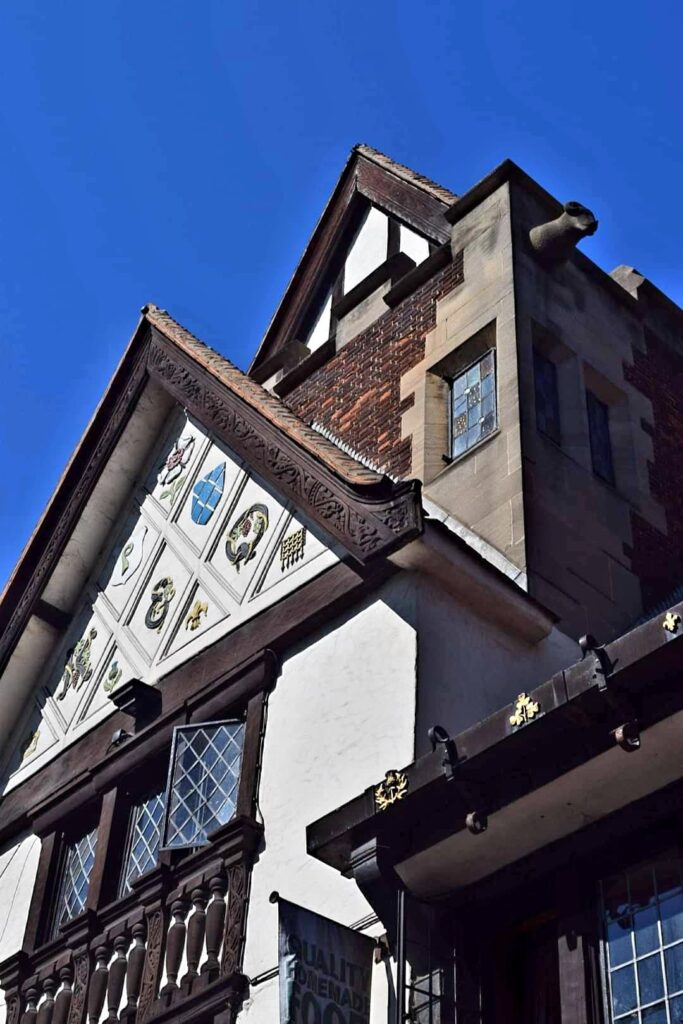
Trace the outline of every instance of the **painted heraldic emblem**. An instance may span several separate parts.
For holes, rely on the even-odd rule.
[[[89,630],[87,636],[82,637],[68,653],[61,681],[62,689],[57,695],[57,700],[63,700],[70,688],[78,690],[82,682],[87,682],[93,674],[93,668],[91,664],[91,653],[93,641],[97,636],[97,631],[94,627]]]
[[[120,586],[126,583],[134,576],[141,564],[143,559],[145,539],[147,534],[147,525],[139,524],[130,536],[117,559],[111,578],[111,586]]]
[[[267,507],[262,504],[254,504],[240,516],[229,531],[226,538],[226,556],[239,573],[240,565],[249,562],[254,556],[258,545],[269,525],[269,516]]]
[[[178,440],[168,455],[158,477],[158,481],[164,488],[160,496],[161,502],[168,497],[171,508],[172,507],[185,479],[183,473],[190,460],[196,439],[191,435],[185,435]]]
[[[226,464],[224,462],[218,465],[194,485],[192,492],[191,515],[192,521],[201,526],[206,525],[210,520],[223,494],[224,488]]]
[[[168,576],[161,579],[154,585],[151,594],[151,602],[145,616],[145,625],[148,629],[160,632],[167,615],[169,606],[175,596],[176,590],[172,578]]]

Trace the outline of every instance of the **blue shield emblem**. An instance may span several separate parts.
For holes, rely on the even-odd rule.
[[[195,484],[192,491],[191,518],[197,525],[206,525],[211,518],[222,496],[224,488],[226,463],[222,462]]]

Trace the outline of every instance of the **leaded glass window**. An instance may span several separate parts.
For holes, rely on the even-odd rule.
[[[226,824],[235,812],[244,737],[244,724],[241,720],[175,728],[166,804],[167,808],[164,838],[164,847],[180,848],[201,846],[208,842],[208,835],[222,824]]]
[[[534,373],[536,417],[537,429],[559,445],[561,440],[560,423],[559,396],[556,364],[534,348]]]
[[[676,851],[670,851],[653,860],[616,875],[602,882],[602,912],[606,953],[605,958],[611,1019],[614,1024],[681,1024],[683,1020],[683,890],[680,857]]]
[[[64,856],[55,909],[52,932],[53,937],[58,935],[61,925],[73,919],[85,909],[90,877],[95,857],[97,830],[93,829],[75,840],[65,845]]]
[[[614,475],[609,420],[609,406],[603,402],[591,391],[587,389],[586,395],[590,445],[593,472],[598,476],[610,484],[614,484]]]
[[[161,790],[149,795],[132,808],[128,840],[119,894],[126,895],[132,891],[132,883],[139,877],[157,865],[165,803],[164,798],[165,792]]]
[[[494,351],[490,350],[480,359],[452,380],[451,387],[451,458],[456,458],[473,447],[493,432],[496,426],[496,388]]]

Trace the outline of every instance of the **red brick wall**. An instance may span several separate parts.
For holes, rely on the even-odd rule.
[[[675,587],[683,582],[683,358],[652,334],[647,334],[647,353],[634,351],[634,365],[624,367],[625,378],[643,393],[653,404],[654,424],[643,423],[643,427],[653,438],[654,462],[649,465],[650,486],[653,497],[660,503],[666,513],[667,535],[662,534],[636,512],[632,512],[633,546],[629,553],[633,571],[641,578],[644,605],[646,609],[666,598]]]
[[[411,464],[411,438],[401,440],[401,414],[412,404],[413,398],[400,402],[400,378],[424,357],[425,335],[434,328],[436,321],[436,301],[464,281],[463,256],[460,252],[451,264],[438,273],[393,310],[389,310],[284,398],[288,405],[307,422],[316,422],[394,475],[401,477],[409,476]]]

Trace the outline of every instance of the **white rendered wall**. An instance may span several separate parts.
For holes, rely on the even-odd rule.
[[[312,351],[316,350],[328,340],[330,335],[331,305],[332,303],[332,293],[330,293],[327,298],[320,314],[306,342],[307,347]]]
[[[413,760],[417,638],[412,624],[415,586],[403,576],[384,588],[379,597],[357,614],[337,624],[287,659],[269,703],[260,788],[260,807],[265,827],[265,847],[254,867],[248,920],[244,971],[250,978],[277,966],[278,907],[268,902],[271,891],[349,926],[373,912],[354,883],[306,854],[305,826],[382,779],[387,769],[404,766]],[[253,987],[241,1015],[250,1024],[270,1024],[278,1019],[278,978]],[[377,965],[373,974],[373,1020],[385,1024],[387,1000],[385,965]],[[385,930],[377,925],[369,934]]]
[[[400,227],[400,251],[404,253],[414,260],[417,265],[423,262],[429,255],[429,244],[427,240],[402,224]]]
[[[555,629],[539,643],[531,644],[512,636],[500,628],[482,619],[426,578],[422,578],[419,589],[416,621],[419,633],[419,684],[416,724],[416,752],[418,757],[429,750],[428,729],[439,723],[453,736],[495,712],[523,692],[528,692],[579,659],[580,649],[574,640]]]
[[[344,274],[344,293],[348,292],[387,259],[388,245],[388,217],[375,207],[371,207],[350,250],[346,260]]]
[[[0,855],[0,963],[21,948],[40,854],[40,839],[34,835],[28,835],[4,850]],[[0,1024],[4,1024],[6,1013],[4,994],[0,989]]]

